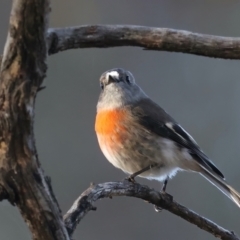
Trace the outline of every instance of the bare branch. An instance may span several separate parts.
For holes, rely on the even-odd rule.
[[[48,32],[49,54],[53,54],[65,50],[79,48],[103,48],[125,46],[130,46],[141,47],[147,50],[152,50],[187,53],[209,57],[228,59],[240,59],[240,38],[224,37],[195,33],[187,31],[162,28],[157,28],[140,26],[122,25],[87,25],[75,27],[50,29]]]
[[[73,205],[64,217],[64,221],[70,236],[72,235],[77,225],[90,210],[97,210],[93,205],[97,200],[104,198],[111,198],[114,196],[126,196],[139,198],[165,209],[178,216],[193,224],[219,238],[223,240],[240,240],[234,233],[223,228],[219,226],[213,222],[205,218],[183,206],[174,201],[173,200],[171,195],[166,194],[158,192],[146,186],[135,183],[130,183],[128,180],[123,182],[111,182],[95,185],[97,186],[91,186],[81,194],[79,198],[75,201]]]
[[[11,13],[9,30],[1,65],[0,82],[0,190],[0,199],[7,198],[10,202],[18,207],[24,219],[28,224],[34,240],[70,240],[62,219],[61,213],[51,189],[49,178],[46,180],[37,155],[33,130],[34,110],[34,105],[37,92],[46,74],[46,58],[47,54],[46,37],[46,33],[48,21],[49,5],[49,0],[14,0]]]

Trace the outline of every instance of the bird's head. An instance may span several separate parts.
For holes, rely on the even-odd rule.
[[[139,100],[142,98],[147,97],[143,91],[136,83],[134,77],[131,72],[128,71],[121,68],[114,68],[103,73],[100,78],[101,93],[99,99],[97,108],[103,108],[108,109],[115,108],[127,105]]]

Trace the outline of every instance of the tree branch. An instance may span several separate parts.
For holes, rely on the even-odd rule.
[[[223,240],[240,240],[234,233],[223,228],[219,226],[213,222],[205,218],[174,201],[173,200],[171,195],[161,193],[154,190],[146,186],[135,183],[134,184],[128,181],[121,182],[110,182],[96,185],[92,185],[80,195],[73,205],[64,217],[64,221],[70,236],[72,235],[77,225],[90,210],[97,210],[93,205],[97,200],[104,198],[111,198],[114,196],[126,196],[139,198],[165,209],[178,216],[193,224],[219,238]]]
[[[104,48],[126,46],[141,47],[145,50],[167,51],[172,52],[179,52],[215,58],[230,59],[240,59],[240,38],[226,37],[216,36],[191,32],[187,31],[163,28],[157,28],[140,26],[122,25],[84,25],[84,26],[48,29],[48,51],[50,55],[66,50],[80,48]]]
[[[10,202],[18,207],[24,219],[28,224],[34,240],[70,240],[63,222],[62,217],[51,188],[49,179],[46,180],[38,158],[36,149],[33,129],[34,111],[34,105],[37,92],[46,74],[46,58],[47,54],[46,39],[46,33],[48,21],[49,5],[49,0],[13,0],[13,4],[11,13],[9,30],[1,65],[0,82],[0,199],[7,198]]]
[[[53,54],[65,50],[79,48],[103,48],[125,46],[130,46],[141,47],[147,50],[152,50],[187,53],[209,57],[228,59],[240,59],[240,38],[224,37],[195,33],[187,31],[162,28],[158,28],[126,25],[84,25],[86,26],[50,29],[48,32],[48,38],[49,54]]]

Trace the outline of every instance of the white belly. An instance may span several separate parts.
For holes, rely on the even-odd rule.
[[[189,168],[190,164],[194,165],[196,163],[186,149],[181,149],[175,145],[172,141],[160,137],[150,144],[151,142],[144,143],[144,141],[134,142],[136,143],[131,142],[135,147],[128,149],[128,142],[126,142],[122,146],[121,143],[117,150],[113,143],[107,146],[106,142],[111,143],[111,141],[106,141],[105,137],[98,135],[98,139],[100,147],[104,155],[110,163],[112,163],[115,167],[119,168],[125,172],[131,174],[136,172],[150,165],[158,163],[159,167],[154,168],[143,173],[138,176],[150,179],[154,179],[160,181],[164,181],[167,177],[171,178],[180,170],[188,170],[193,169],[193,167]]]

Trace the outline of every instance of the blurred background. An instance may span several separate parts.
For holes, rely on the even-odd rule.
[[[178,53],[146,51],[132,47],[104,49],[80,49],[63,52],[49,57],[47,77],[45,81],[46,89],[38,94],[36,106],[35,133],[39,157],[46,174],[51,176],[54,191],[64,213],[69,209],[75,199],[93,182],[98,183],[123,179],[125,174],[108,163],[100,151],[94,131],[94,123],[99,92],[99,76],[105,71],[114,67],[122,67],[132,71],[137,81],[150,97],[166,109],[187,131],[191,133],[205,152],[216,164],[223,173],[230,184],[240,191],[240,72],[239,61],[214,59]],[[129,24],[182,29],[202,33],[225,36],[239,36],[240,2],[236,0],[170,0],[166,1],[160,0],[145,1],[141,0],[123,1],[100,0],[52,0],[51,27],[61,27],[85,24]],[[215,239],[210,235],[176,216],[164,211],[158,214],[153,210],[153,206],[138,199],[121,197],[101,200],[96,204],[98,208],[96,212],[90,212],[79,225],[74,235],[74,240],[89,239],[119,240],[123,239],[154,240],[165,239],[169,240],[180,239]],[[219,191],[198,174],[180,173],[168,183],[168,192],[173,195],[175,200],[228,229],[233,230],[240,235],[240,209]],[[0,240],[30,240],[31,236],[17,209],[4,202],[0,203]],[[0,49],[2,53],[7,32],[11,1],[3,0],[0,3]],[[139,179],[137,180],[159,190],[161,183]]]

